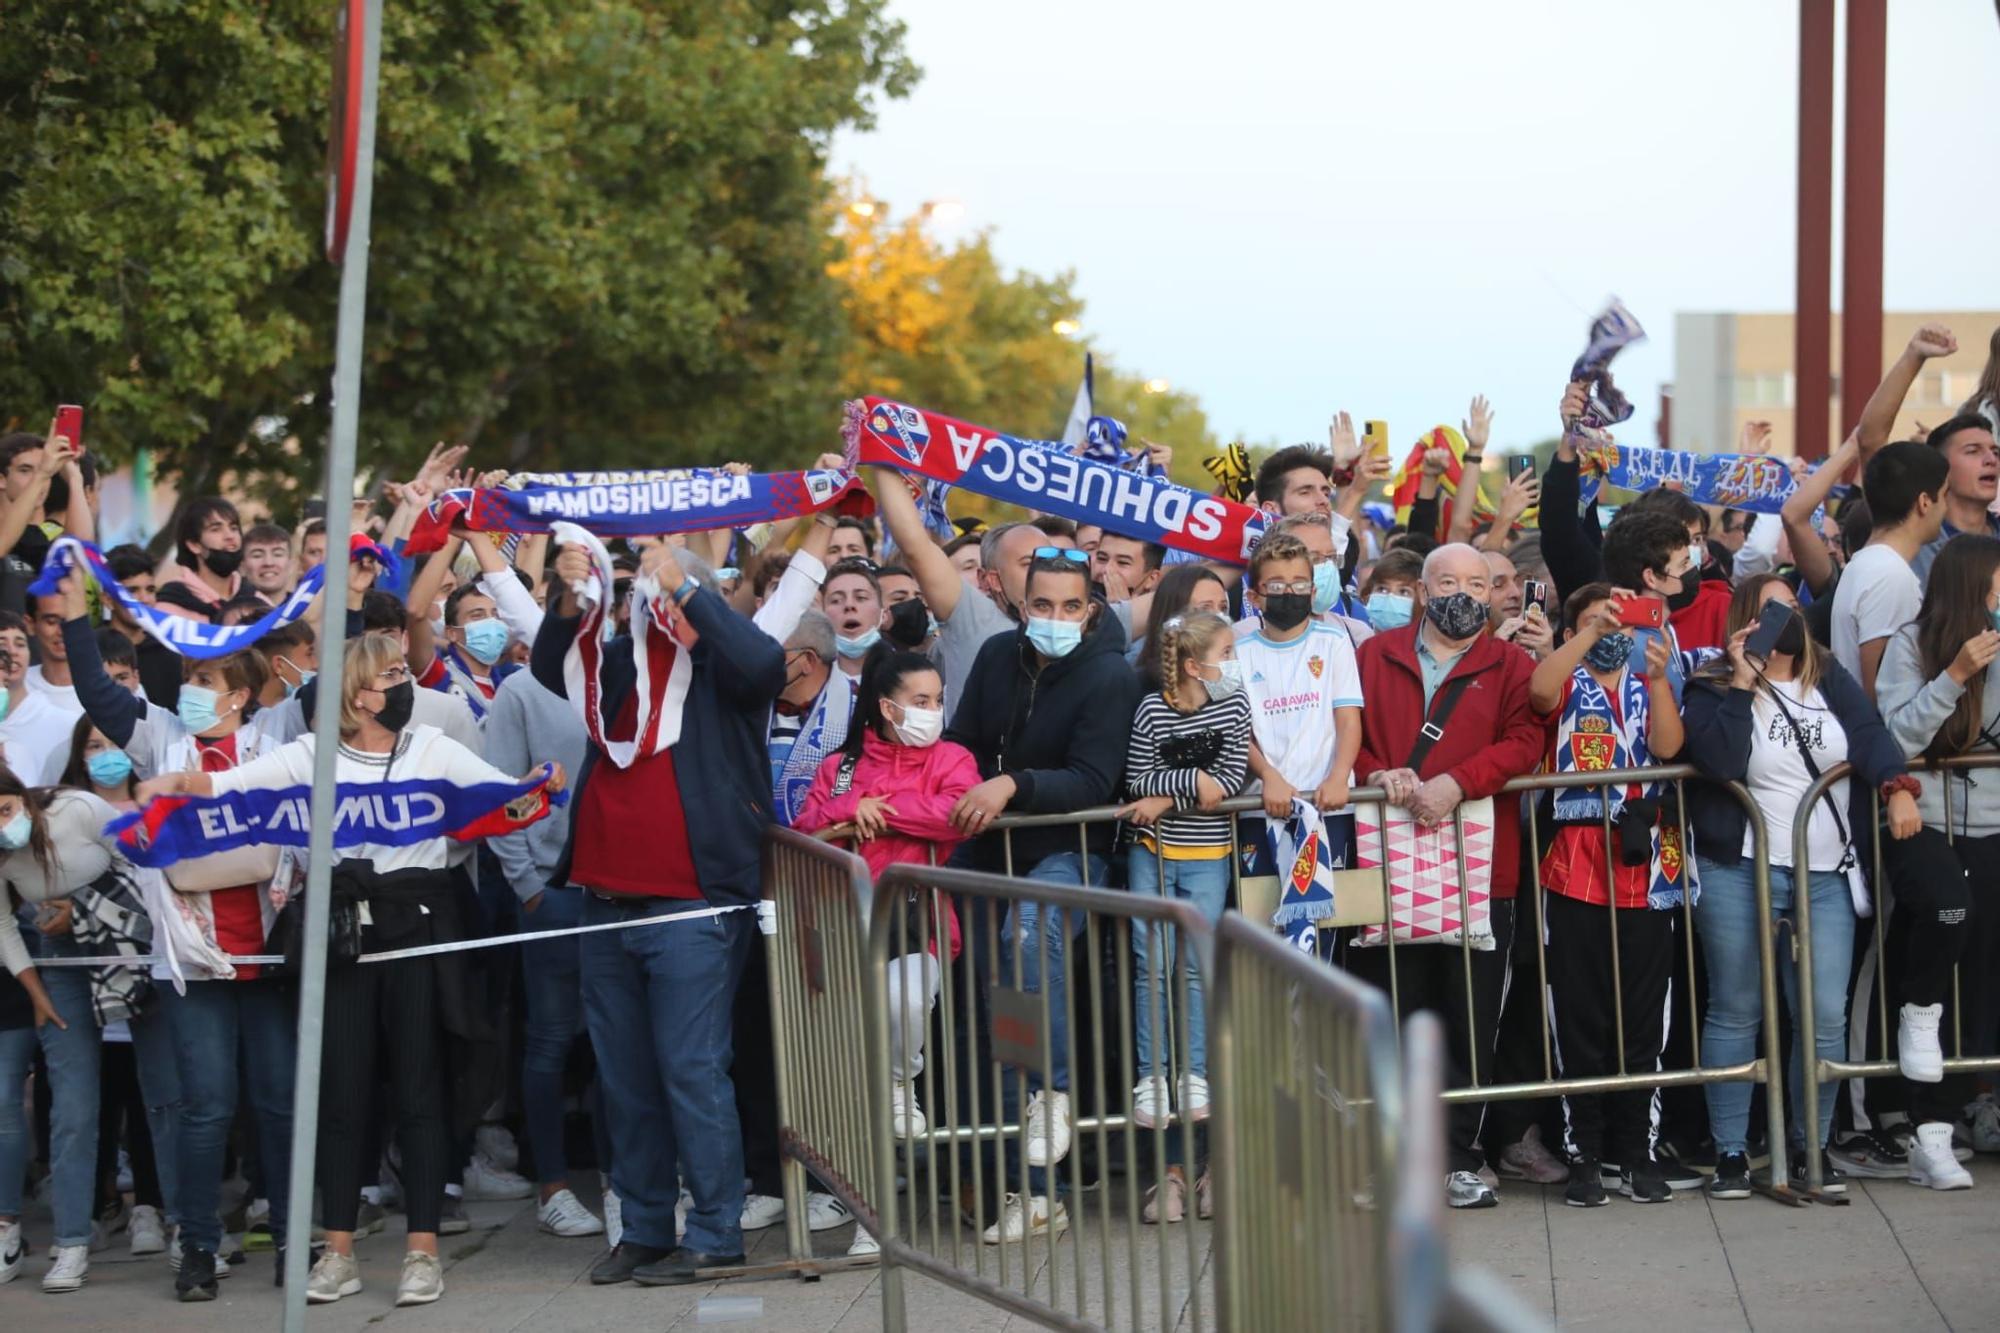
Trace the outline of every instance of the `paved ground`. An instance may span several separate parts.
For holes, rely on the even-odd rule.
[[[1710,1330],[1970,1330],[2000,1327],[2000,1162],[1985,1158],[1973,1164],[1978,1189],[1940,1196],[1895,1181],[1857,1184],[1850,1207],[1789,1210],[1763,1199],[1712,1205],[1697,1196],[1644,1208],[1619,1200],[1597,1211],[1566,1208],[1558,1191],[1511,1185],[1500,1208],[1452,1217],[1453,1258],[1482,1264],[1528,1305],[1563,1328]],[[474,1204],[472,1234],[447,1239],[447,1297],[436,1306],[399,1312],[391,1306],[400,1238],[379,1235],[361,1243],[365,1292],[310,1315],[315,1330],[360,1330],[384,1324],[415,1330],[659,1330],[704,1327],[861,1333],[881,1327],[876,1270],[832,1273],[821,1281],[741,1280],[681,1289],[592,1288],[584,1277],[597,1252],[595,1242],[541,1236],[526,1204]],[[160,1259],[133,1260],[114,1249],[94,1257],[89,1286],[61,1298],[39,1291],[43,1260],[34,1257],[20,1280],[0,1290],[0,1330],[271,1330],[280,1318],[269,1255],[253,1255],[208,1306],[174,1304],[169,1271]],[[1028,1326],[922,1279],[910,1278],[910,1328],[970,1333]],[[1186,1234],[1170,1228],[1169,1263],[1179,1327],[1194,1326],[1185,1303]],[[1146,1228],[1140,1261],[1148,1328],[1157,1316],[1157,1233]],[[1086,1244],[1086,1313],[1101,1313],[1100,1265]],[[752,1260],[782,1253],[780,1229],[759,1235]],[[1195,1264],[1209,1276],[1208,1228],[1196,1230]],[[820,1234],[821,1252],[844,1252],[848,1230]],[[1129,1310],[1128,1279],[1114,1269],[1120,1324]],[[1113,1201],[1110,1235],[1123,1237],[1122,1205]],[[1070,1241],[1057,1260],[1066,1276],[1076,1268]],[[31,1215],[30,1230],[46,1244],[46,1215]],[[725,1302],[757,1303],[728,1323]],[[1046,1291],[1046,1260],[1037,1254],[1037,1290]],[[1213,1327],[1213,1302],[1203,1302],[1203,1326]],[[1063,1305],[1074,1299],[1064,1276]]]

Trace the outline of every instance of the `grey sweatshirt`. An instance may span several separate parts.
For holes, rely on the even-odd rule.
[[[484,753],[488,761],[504,771],[525,774],[541,763],[552,760],[561,764],[572,793],[586,757],[589,737],[572,704],[549,691],[526,670],[513,673],[497,688],[484,727]],[[565,804],[528,828],[491,839],[492,848],[518,898],[525,903],[545,889],[563,856],[573,807]]]
[[[1965,690],[1945,671],[1927,679],[1922,669],[1914,622],[1892,636],[1882,658],[1876,681],[1878,707],[1893,738],[1913,761],[1920,756],[1956,708]],[[2000,768],[1951,772],[1949,783],[1951,806],[1949,831],[1956,835],[1983,836],[2000,833]],[[1925,825],[1935,829],[1946,830],[1945,774],[1912,770],[1922,788],[1918,803]],[[2000,660],[1988,667],[1983,696],[1984,730],[2000,737]],[[1982,739],[1971,753],[1993,755],[1996,747]]]

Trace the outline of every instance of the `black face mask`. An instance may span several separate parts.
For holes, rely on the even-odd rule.
[[[414,707],[415,687],[413,682],[406,680],[384,691],[384,705],[376,716],[377,723],[392,732],[399,732],[410,723]]]
[[[1800,617],[1795,613],[1781,631],[1773,646],[1773,652],[1797,658],[1805,652],[1805,631]]]
[[[1263,621],[1281,632],[1291,630],[1306,621],[1312,614],[1312,594],[1287,593],[1274,595],[1264,594],[1261,614]]]
[[[1680,577],[1680,590],[1665,597],[1665,602],[1671,612],[1681,611],[1693,603],[1699,591],[1700,581],[1698,570],[1692,568]]]
[[[242,550],[203,549],[201,558],[207,569],[219,578],[229,578],[239,569],[242,559]]]
[[[890,623],[884,632],[886,637],[903,648],[915,649],[929,634],[929,614],[926,606],[920,599],[912,597],[894,605],[890,611]]]

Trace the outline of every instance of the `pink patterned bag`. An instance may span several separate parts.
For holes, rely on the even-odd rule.
[[[1495,812],[1491,798],[1463,802],[1459,808],[1464,830],[1465,921],[1461,923],[1460,846],[1451,820],[1427,830],[1392,806],[1383,820],[1384,807],[1366,803],[1355,808],[1355,855],[1358,868],[1384,868],[1396,944],[1460,944],[1462,931],[1468,932],[1472,948],[1484,950],[1495,948],[1490,911]],[[1389,928],[1380,923],[1363,927],[1357,945],[1378,946],[1387,943]]]

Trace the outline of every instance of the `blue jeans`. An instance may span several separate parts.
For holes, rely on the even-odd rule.
[[[584,1011],[596,1058],[612,1149],[612,1183],[621,1200],[626,1241],[663,1250],[676,1248],[674,1211],[682,1181],[693,1199],[682,1244],[692,1250],[725,1257],[743,1253],[741,1214],[745,1196],[742,1142],[731,1079],[733,1003],[755,928],[754,912],[736,911],[680,923],[579,935]],[[582,901],[582,925],[676,915],[702,907],[701,903],[670,899],[609,901],[590,894]]]
[[[1134,921],[1132,934],[1136,991],[1133,1015],[1138,1073],[1143,1078],[1159,1073],[1154,1047],[1156,1022],[1160,1038],[1168,1042],[1168,1063],[1173,1047],[1164,1011],[1155,1019],[1156,996],[1166,997],[1166,1008],[1173,1008],[1173,972],[1178,933],[1171,927]],[[1230,857],[1196,860],[1159,858],[1151,848],[1136,845],[1129,853],[1127,887],[1133,895],[1162,896],[1161,867],[1165,870],[1164,896],[1191,903],[1211,925],[1219,921],[1225,908],[1230,876]],[[1187,1030],[1188,1073],[1206,1077],[1205,1017],[1200,970],[1191,947],[1184,958],[1188,1011],[1182,1018]]]
[[[176,1157],[178,1202],[184,1246],[213,1253],[220,1243],[219,1190],[228,1138],[237,1107],[240,1069],[254,1115],[274,1238],[282,1246],[287,1217],[296,1043],[294,998],[288,985],[271,980],[188,981],[185,996],[163,982],[155,989],[170,1012],[182,1096]]]
[[[156,983],[151,1000],[141,1012],[128,1020],[141,1094],[154,1149],[155,1167],[167,1221],[172,1222],[180,1218],[177,1151],[181,1103],[177,1050],[169,1005],[160,995],[169,983]]]
[[[563,1077],[570,1046],[585,1031],[581,985],[580,936],[522,943],[525,1009],[523,1032],[522,1094],[526,1132],[537,1174],[544,1183],[563,1181],[568,1176],[563,1134]],[[575,927],[581,918],[583,892],[573,888],[545,889],[534,911],[521,916],[521,928],[528,932]]]
[[[1762,1011],[1753,863],[1747,858],[1730,867],[1697,857],[1702,893],[1694,911],[1709,981],[1709,1001],[1701,1032],[1704,1068],[1740,1064],[1755,1058]],[[1811,872],[1811,892],[1815,1037],[1819,1058],[1844,1059],[1847,1045],[1846,998],[1856,921],[1847,878],[1840,872]],[[1770,867],[1775,960],[1795,1027],[1788,1079],[1793,1149],[1803,1146],[1803,1062],[1797,1027],[1799,979],[1785,925],[1795,924],[1794,875],[1789,867]],[[1705,1094],[1718,1153],[1745,1152],[1752,1088],[1746,1081],[1706,1085]],[[1816,1147],[1827,1143],[1834,1111],[1833,1084],[1820,1083]]]
[[[51,1099],[52,1208],[55,1244],[65,1246],[89,1243],[95,1195],[102,1035],[90,1002],[89,973],[82,968],[37,968],[37,973],[66,1029],[52,1023],[26,1032],[40,1045],[49,1072]],[[15,1040],[10,1044],[21,1051],[21,1062],[0,1067],[0,1091],[12,1107],[0,1113],[0,1127],[10,1115],[19,1123],[22,1089],[32,1049]],[[81,952],[68,937],[46,940],[29,929],[23,933],[36,957],[78,956]],[[20,1181],[17,1173],[13,1186],[17,1204]]]
[[[1018,959],[1020,991],[1031,995],[1046,990],[1049,1010],[1050,1074],[1054,1091],[1069,1090],[1067,1010],[1067,956],[1069,939],[1085,927],[1085,918],[1033,902],[1015,903],[1007,912],[1000,959],[1002,984],[1013,984]],[[1042,859],[1026,874],[1025,879],[1078,887],[1103,886],[1108,868],[1106,858],[1091,854],[1085,879],[1080,853],[1063,852]],[[1042,1070],[1028,1071],[1029,1087],[1041,1090]]]

